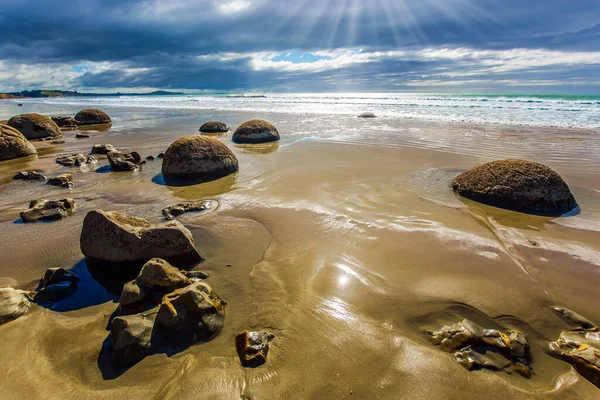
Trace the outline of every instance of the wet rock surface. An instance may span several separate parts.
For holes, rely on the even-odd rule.
[[[120,368],[126,367],[137,363],[152,353],[153,349],[152,341],[154,320],[157,314],[150,312],[149,313],[124,316],[119,316],[113,319],[111,326],[111,331],[110,335],[113,347],[112,354],[112,362],[115,367]]]
[[[251,144],[272,142],[280,140],[280,136],[278,130],[273,125],[266,121],[262,120],[251,120],[244,123],[237,128],[234,133],[232,139],[234,143],[243,144]]]
[[[504,333],[495,329],[485,329],[470,320],[465,319],[452,325],[443,326],[439,331],[431,332],[431,337],[433,344],[448,352],[453,352],[455,360],[469,370],[488,369],[496,371],[515,372],[526,378],[530,378],[532,374],[529,345],[524,334],[519,331],[513,330]]]
[[[44,220],[48,221],[55,220],[59,220],[65,218],[73,212],[75,208],[75,200],[66,198],[68,199],[54,200],[35,200],[30,203],[29,209],[20,213],[21,219],[25,222],[35,222]]]
[[[201,261],[202,257],[194,246],[194,242],[191,232],[177,221],[172,221],[159,224],[153,224],[144,219],[130,216],[121,213],[96,210],[88,213],[84,219],[80,242],[82,253],[92,261],[100,261],[110,264],[137,264],[142,265],[152,258],[162,258],[177,266],[184,266]]]
[[[112,122],[109,116],[104,112],[100,110],[96,109],[85,109],[80,111],[76,114],[74,118],[79,125],[89,125],[104,124],[108,124]]]
[[[31,302],[27,292],[9,287],[0,288],[0,325],[20,317],[29,309]]]
[[[78,283],[80,279],[76,274],[63,268],[58,267],[48,269],[40,281],[37,291],[34,297],[35,302],[55,302],[71,296],[76,292]]]
[[[205,123],[199,128],[199,132],[206,133],[224,133],[229,131],[230,129],[228,125],[222,122],[218,121],[209,121]]]
[[[35,113],[31,113],[27,114],[23,114],[15,116],[8,120],[7,124],[17,130],[29,140],[33,140],[40,139],[58,137],[62,134],[60,129],[50,117]]]
[[[257,367],[263,364],[267,361],[267,356],[269,351],[270,343],[275,337],[275,335],[271,333],[262,331],[244,331],[236,336],[236,347],[241,363],[245,367]]]
[[[30,171],[21,171],[14,176],[13,179],[16,180],[46,180],[47,178],[39,172],[34,170]]]
[[[56,125],[62,129],[76,128],[79,124],[78,123],[73,117],[69,116],[54,116],[50,118],[56,123]]]
[[[168,207],[162,210],[162,214],[164,215],[165,219],[170,220],[185,213],[190,212],[202,212],[211,211],[215,210],[218,206],[218,202],[215,200],[201,200],[203,201],[181,203],[173,206]]]
[[[115,151],[111,151],[107,153],[108,160],[113,171],[131,171],[138,170],[139,166],[142,162],[141,157],[137,152],[126,153]]]
[[[162,174],[167,183],[175,184],[200,183],[218,179],[238,171],[238,160],[228,147],[215,138],[203,136],[185,136],[180,138],[171,144],[165,153],[162,168]]]
[[[459,175],[452,182],[452,189],[457,194],[475,201],[497,207],[528,213],[558,216],[571,211],[576,208],[577,204],[567,184],[556,172],[544,165],[532,161],[513,159],[504,160],[491,162],[474,168]]]
[[[117,151],[115,147],[113,145],[109,144],[97,144],[92,147],[91,154],[104,155],[108,154],[110,152],[115,152]]]
[[[73,181],[72,174],[68,173],[65,173],[49,179],[46,184],[57,186],[65,188],[71,188],[73,185]]]
[[[93,156],[86,157],[81,154],[74,154],[70,155],[60,156],[56,158],[55,162],[61,165],[71,167],[77,167],[84,166],[90,164],[96,163],[97,159]]]
[[[8,125],[0,124],[0,161],[35,155],[37,152],[34,146],[27,140],[23,134],[16,129]]]

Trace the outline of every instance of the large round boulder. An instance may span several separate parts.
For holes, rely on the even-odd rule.
[[[216,121],[209,121],[205,123],[200,127],[199,131],[203,133],[223,133],[228,132],[230,128],[229,127],[228,125],[222,122]]]
[[[162,173],[164,178],[167,183],[193,182],[196,183],[205,182],[221,178],[231,174],[237,172],[239,168],[237,159],[228,147],[221,142],[214,138],[202,136],[185,136],[180,138],[171,144],[165,153],[162,166]]]
[[[140,267],[152,258],[162,258],[179,267],[202,261],[202,257],[194,245],[194,240],[190,231],[177,221],[172,221],[160,224],[153,224],[144,219],[131,216],[116,212],[107,212],[97,210],[88,212],[84,220],[80,240],[81,251],[93,265],[110,265],[130,267]]]
[[[232,137],[233,142],[241,144],[249,144],[264,143],[277,141],[281,138],[278,131],[271,123],[261,120],[252,120],[244,123],[237,128]]]
[[[7,125],[0,124],[0,161],[8,160],[21,157],[31,156],[36,154],[36,150],[32,144],[17,130]]]
[[[61,131],[57,124],[49,117],[35,113],[28,113],[15,116],[8,120],[7,125],[8,125],[16,129],[20,132],[29,140],[42,139],[52,137],[57,137],[61,136]]]
[[[104,124],[108,124],[112,122],[110,117],[104,112],[100,110],[96,109],[85,109],[80,111],[76,114],[74,118],[79,125],[89,125]]]
[[[525,160],[509,159],[492,162],[476,167],[457,176],[452,182],[452,188],[455,193],[478,202],[498,207],[527,213],[547,215],[561,215],[570,211],[578,206],[567,184],[555,171],[542,164]]]

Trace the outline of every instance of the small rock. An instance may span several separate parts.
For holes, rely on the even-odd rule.
[[[368,112],[366,112],[359,115],[357,116],[360,118],[377,118],[377,117],[374,113]]]
[[[40,220],[58,220],[64,218],[72,213],[75,208],[75,201],[72,199],[64,199],[60,200],[51,201],[47,200],[35,200],[31,202],[27,211],[21,212],[20,216],[24,222],[36,222]]]
[[[137,363],[152,353],[153,348],[152,341],[152,336],[155,313],[147,312],[149,313],[115,317],[112,322],[110,335],[113,347],[112,360],[113,365],[118,368],[123,368]]]
[[[46,180],[47,178],[39,172],[34,170],[30,171],[21,171],[14,176],[13,179],[18,180]]]
[[[208,278],[210,276],[206,273],[201,271],[180,271],[188,278],[194,280],[203,280]]]
[[[157,157],[159,159],[165,158],[164,157],[165,153],[159,153]]]
[[[149,290],[137,284],[135,280],[125,283],[119,299],[119,308],[124,315],[133,314],[142,310],[151,298],[151,294]]]
[[[555,306],[550,307],[556,312],[566,321],[572,324],[576,327],[580,327],[588,330],[592,330],[598,328],[595,324],[590,321],[582,316],[570,310],[563,307]]]
[[[90,138],[90,135],[88,134],[77,133],[75,137],[79,139],[88,138]]]
[[[139,168],[138,164],[142,163],[141,162],[141,156],[136,152],[126,153],[115,151],[109,151],[107,155],[109,162],[113,171],[129,171],[138,170]]]
[[[57,157],[55,161],[59,164],[64,166],[73,167],[78,167],[97,162],[96,158],[92,156],[86,157],[81,154],[72,154],[74,155],[62,156]]]
[[[56,145],[61,144],[65,144],[66,142],[66,140],[62,139],[58,139],[60,140],[54,140],[50,142],[51,144]]]
[[[27,292],[8,287],[4,288],[0,288],[0,325],[4,324],[21,316],[29,309],[31,302]]]
[[[62,129],[75,128],[78,126],[78,122],[72,117],[68,116],[54,116],[50,118],[58,125],[56,126],[60,127]]]
[[[236,348],[241,362],[244,367],[258,367],[266,362],[269,349],[270,342],[274,339],[275,335],[269,332],[245,331],[236,336]]]
[[[73,184],[73,181],[72,174],[68,173],[66,173],[57,176],[48,180],[47,184],[51,185],[58,186],[65,188],[72,188]]]
[[[91,154],[105,155],[109,153],[110,152],[115,152],[117,151],[113,145],[109,144],[97,144],[92,147]]]
[[[40,281],[39,286],[34,298],[35,302],[52,302],[61,300],[74,294],[77,289],[77,282],[79,282],[79,277],[71,271],[68,271],[63,268],[50,268],[45,273],[43,277]]]
[[[496,353],[488,352],[486,354],[482,354],[474,350],[470,347],[467,347],[462,349],[454,354],[455,359],[468,370],[478,369],[483,368],[498,371],[503,370],[511,365],[511,361]]]
[[[191,202],[183,203],[168,207],[162,210],[162,214],[164,215],[165,219],[170,220],[174,218],[187,212],[200,212],[210,210],[214,210],[218,206],[218,202],[214,200],[203,200],[196,202]]]
[[[151,155],[147,157],[146,156],[146,160],[153,161],[156,159],[154,156]]]

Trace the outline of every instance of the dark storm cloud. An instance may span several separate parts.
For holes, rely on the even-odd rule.
[[[547,80],[558,67],[552,63],[498,72],[486,70],[478,57],[428,59],[417,54],[420,49],[440,48],[502,51],[513,49],[544,49],[551,52],[600,52],[600,8],[596,1],[538,0],[293,0],[270,1],[264,0],[87,0],[3,0],[0,12],[0,49],[4,74],[0,73],[0,86],[8,87],[41,85],[49,82],[28,71],[61,68],[59,72],[54,72],[55,87],[134,88],[139,87],[226,90],[260,88],[264,89],[307,90],[325,87],[337,88],[363,85],[362,90],[383,89],[390,84],[389,75],[403,83],[430,80],[453,81],[483,79],[500,80],[509,73],[510,79]],[[362,48],[371,53],[405,49],[411,53],[407,56],[373,58],[370,62],[347,63],[323,69],[296,69],[256,66],[257,52],[285,52],[295,48],[305,52],[330,51],[340,48]],[[597,77],[595,70],[589,67],[591,57],[583,57],[582,65],[566,67],[565,72],[582,73],[581,79]],[[7,72],[18,67],[24,71],[21,78],[7,83]],[[68,73],[68,65],[82,69],[80,74]],[[447,70],[463,76],[442,75]],[[234,56],[214,56],[233,53]]]

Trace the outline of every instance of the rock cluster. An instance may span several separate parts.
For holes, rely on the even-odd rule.
[[[233,142],[240,144],[249,144],[264,143],[278,141],[280,137],[278,130],[273,125],[266,121],[262,120],[250,120],[239,126],[235,131],[232,138]]]
[[[438,331],[432,332],[432,343],[449,352],[454,351],[454,359],[469,370],[485,368],[497,371],[514,371],[526,378],[530,378],[532,374],[530,363],[529,345],[524,334],[515,330],[504,333],[494,329],[485,329],[469,320],[466,319],[453,325],[444,326]]]
[[[14,176],[13,179],[18,180],[44,180],[48,179],[44,175],[37,171],[33,170],[31,171],[21,171]]]
[[[34,200],[30,202],[29,209],[20,213],[21,219],[25,222],[36,222],[42,220],[59,220],[65,218],[73,212],[75,208],[75,201],[72,199],[66,198],[68,199],[56,200]]]
[[[91,154],[101,155],[105,155],[109,153],[110,152],[115,152],[117,151],[115,147],[113,145],[109,144],[97,144],[92,147]]]
[[[16,129],[8,125],[0,124],[0,161],[8,160],[23,157],[34,155],[37,153],[35,148],[26,138],[23,134]]]
[[[89,164],[96,163],[97,159],[93,156],[86,157],[81,154],[71,154],[73,155],[60,156],[56,158],[55,162],[61,165],[71,167],[80,167]]]
[[[504,160],[491,162],[474,168],[459,175],[452,182],[452,189],[459,195],[478,202],[502,208],[528,213],[548,215],[561,215],[571,211],[576,208],[577,204],[567,184],[556,172],[544,165],[532,161],[513,159]]]
[[[60,129],[52,119],[43,115],[35,113],[31,113],[27,114],[23,114],[15,116],[8,120],[7,125],[8,125],[16,129],[21,133],[29,140],[31,140],[58,137],[62,134]]]

